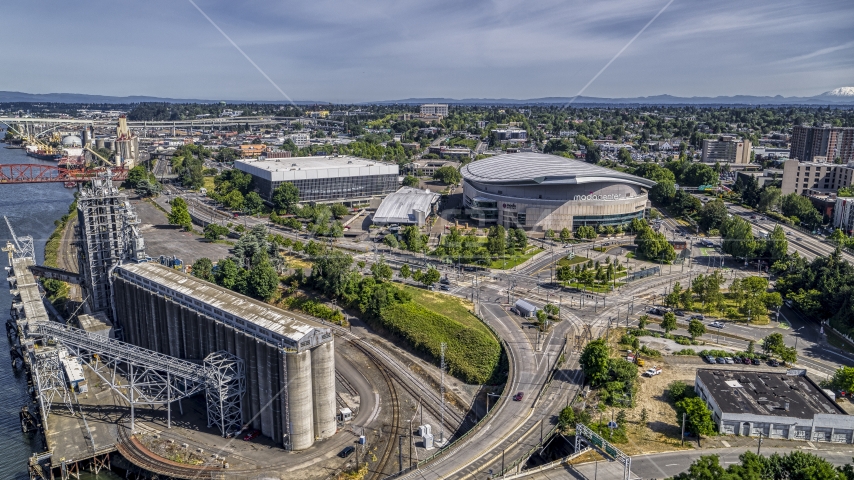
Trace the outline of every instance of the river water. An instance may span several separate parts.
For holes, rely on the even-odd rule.
[[[54,222],[66,214],[73,199],[74,189],[65,188],[61,182],[40,184],[0,184],[0,214],[7,217],[18,236],[30,235],[34,238],[35,251],[38,263],[42,263],[44,256],[44,247],[48,237],[55,229]],[[20,431],[19,409],[30,402],[26,384],[26,377],[23,371],[12,370],[9,354],[0,353],[0,479],[28,480],[26,468],[28,458],[33,453],[42,449],[41,440],[37,440],[32,433],[26,435]],[[0,144],[0,164],[42,163],[55,165],[55,162],[44,162],[28,157],[21,149],[6,149],[4,144]],[[8,312],[11,300],[7,284],[0,285],[0,311]],[[11,235],[4,221],[0,220],[0,244],[4,246]],[[120,478],[110,473],[103,473],[97,476],[86,475],[82,478],[103,480]],[[0,343],[5,342],[5,353],[12,347],[7,338]],[[6,267],[7,261],[3,251],[2,265]],[[4,323],[8,315],[3,315],[0,319]]]

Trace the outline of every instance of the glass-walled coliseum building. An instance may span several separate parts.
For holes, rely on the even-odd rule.
[[[574,230],[583,225],[598,226],[626,225],[634,218],[643,218],[648,203],[647,190],[656,183],[647,179],[590,164],[553,155],[534,153],[516,153],[500,155],[473,162],[462,168],[464,200],[464,213],[480,226],[499,224],[507,228],[514,227],[534,231],[559,230],[565,227]]]

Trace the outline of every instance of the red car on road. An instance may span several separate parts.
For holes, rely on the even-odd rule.
[[[514,401],[520,401],[522,400],[524,396],[524,392],[518,392],[513,398]]]

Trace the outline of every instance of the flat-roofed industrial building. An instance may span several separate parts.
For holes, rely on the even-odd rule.
[[[837,405],[828,392],[822,389],[805,374],[805,370],[791,369],[787,371],[762,371],[698,369],[695,384],[695,391],[709,406],[719,433],[724,434],[823,442],[854,443],[854,418]]]
[[[273,191],[284,182],[289,182],[295,185],[299,191],[300,201],[323,203],[339,202],[352,203],[384,196],[397,190],[400,182],[398,165],[348,156],[314,156],[310,157],[294,157],[286,159],[240,160],[235,162],[235,168],[252,175],[254,187],[266,201],[271,201]]]
[[[334,347],[331,329],[303,316],[298,316],[159,264],[141,263],[122,265],[116,268],[114,280],[116,313],[126,341],[145,348],[186,360],[202,359],[212,352],[224,350],[242,359],[246,367],[246,393],[240,403],[245,421],[286,448],[297,451],[308,448],[318,439],[328,438],[336,432],[336,413]]]

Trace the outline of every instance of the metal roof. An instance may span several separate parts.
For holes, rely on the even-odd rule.
[[[434,203],[439,199],[440,195],[435,193],[411,187],[403,187],[393,193],[388,195],[382,202],[373,216],[373,221],[377,223],[416,223],[415,212],[417,210],[422,211],[426,214],[430,212]]]
[[[256,160],[245,159],[235,161],[234,165],[237,169],[270,181],[291,181],[305,179],[312,179],[350,177],[377,175],[399,174],[399,165],[349,156],[311,156],[309,157],[297,157]]]
[[[655,182],[644,178],[617,171],[591,164],[554,155],[537,153],[523,152],[524,153],[503,154],[472,162],[461,169],[462,177],[476,182],[504,184],[547,184],[562,185],[608,182],[625,183],[648,187],[654,186]]]
[[[121,276],[123,271],[134,273],[148,282],[161,285],[175,294],[181,294],[191,299],[225,312],[252,324],[297,342],[317,330],[328,331],[329,329],[302,316],[298,320],[296,314],[282,310],[260,301],[236,293],[230,290],[156,263],[141,263],[137,264],[123,264],[117,268],[117,273]]]
[[[790,375],[785,371],[756,371],[705,369],[697,369],[697,376],[712,396],[723,413],[766,415],[810,419],[817,414],[827,414],[848,415],[841,408],[828,398],[826,394],[810,379],[804,375]]]
[[[521,308],[527,312],[535,312],[540,309],[525,300],[521,299],[519,299],[515,302],[514,306],[517,308]]]

